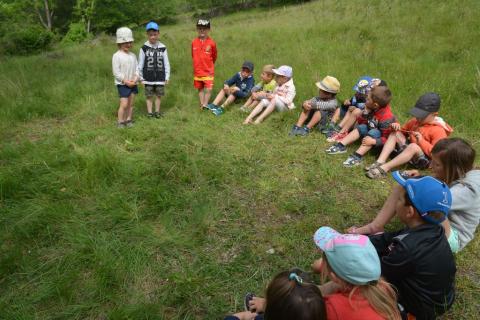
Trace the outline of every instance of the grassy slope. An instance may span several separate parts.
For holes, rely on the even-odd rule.
[[[197,97],[192,87],[189,43],[195,35],[192,22],[163,28],[160,35],[169,48],[173,74],[164,104],[167,117],[156,122],[144,119],[144,97],[137,100],[137,125],[134,129],[118,131],[114,126],[117,99],[111,75],[110,58],[116,46],[106,41],[64,50],[59,54],[2,60],[0,72],[2,110],[0,128],[0,318],[13,319],[164,319],[211,319],[240,308],[245,291],[260,291],[275,272],[293,266],[307,267],[317,255],[310,237],[319,225],[331,225],[339,229],[368,221],[380,207],[392,181],[374,182],[363,177],[362,168],[343,169],[343,156],[326,156],[324,138],[316,133],[305,139],[289,139],[287,133],[299,112],[273,115],[264,126],[242,127],[243,114],[234,109],[220,118],[197,112]],[[394,1],[320,1],[297,7],[242,13],[214,20],[212,34],[219,46],[216,87],[236,70],[244,59],[253,59],[258,69],[265,63],[293,65],[297,90],[297,104],[315,94],[314,81],[330,73],[342,82],[341,100],[351,95],[350,87],[359,75],[370,74],[387,80],[394,93],[393,108],[402,121],[418,96],[427,91],[438,91],[443,98],[442,113],[457,133],[475,143],[480,139],[477,108],[479,101],[480,80],[477,67],[479,47],[475,31],[480,26],[475,13],[480,9],[477,1],[464,1],[461,6],[433,1],[412,2]],[[458,297],[450,317],[472,319],[478,314],[480,293],[478,253],[480,242],[477,237],[458,257]],[[138,33],[135,53],[143,41],[143,34]],[[274,247],[275,255],[265,252]]]

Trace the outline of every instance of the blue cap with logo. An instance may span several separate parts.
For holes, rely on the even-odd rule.
[[[393,178],[405,189],[411,202],[418,212],[422,219],[429,223],[438,224],[445,220],[448,215],[452,204],[452,196],[450,190],[446,184],[430,176],[426,176],[417,178],[412,178],[406,179],[398,170],[392,173]],[[442,218],[438,220],[428,215],[429,212],[441,212],[444,214]]]
[[[152,30],[159,31],[159,27],[158,24],[153,21],[150,22],[146,25],[146,29],[147,31]]]
[[[335,274],[344,280],[352,284],[359,285],[364,285],[370,282],[379,280],[381,273],[380,259],[375,248],[368,237],[364,235],[352,234],[342,234],[329,227],[321,227],[314,233],[314,241],[318,248],[324,252],[330,266]]]
[[[353,86],[353,90],[362,94],[366,94],[368,89],[370,86],[373,78],[369,76],[363,76],[358,79],[357,83]]]

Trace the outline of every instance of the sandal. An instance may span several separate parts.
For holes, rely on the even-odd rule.
[[[250,302],[255,296],[255,294],[253,293],[247,293],[244,298],[244,303],[245,311],[255,312],[255,310],[250,310]]]
[[[365,171],[369,171],[375,168],[379,167],[385,163],[381,163],[377,161],[374,162],[374,163],[370,165],[365,167],[365,169],[364,167]]]
[[[387,172],[379,166],[369,170],[366,174],[366,176],[371,179],[381,179],[386,177],[387,176]]]

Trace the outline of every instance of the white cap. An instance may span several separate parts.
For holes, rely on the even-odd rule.
[[[293,73],[292,67],[284,65],[282,66],[281,66],[277,69],[273,69],[273,72],[278,75],[284,76],[290,78],[292,77]]]
[[[134,40],[132,30],[126,27],[122,27],[116,30],[116,42],[117,44],[129,42],[133,42]]]

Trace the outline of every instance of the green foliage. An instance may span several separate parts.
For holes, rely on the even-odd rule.
[[[342,163],[346,156],[327,156],[323,151],[328,145],[318,131],[303,139],[288,138],[288,131],[298,118],[299,110],[273,114],[262,126],[242,126],[244,115],[235,104],[220,118],[198,110],[198,95],[192,84],[190,42],[196,36],[192,21],[175,25],[161,26],[160,39],[169,50],[173,74],[161,104],[166,116],[159,120],[147,119],[142,87],[134,108],[135,127],[125,131],[115,128],[118,97],[111,72],[111,57],[117,48],[111,36],[40,55],[4,58],[0,64],[0,214],[0,319],[219,319],[223,314],[241,309],[243,295],[250,290],[260,295],[269,279],[278,271],[295,266],[307,269],[318,254],[310,238],[317,227],[327,224],[339,230],[370,221],[383,204],[393,180],[371,181],[364,177],[363,168],[344,169]],[[462,6],[437,1],[345,1],[325,0],[294,7],[248,11],[214,19],[211,34],[218,44],[219,55],[216,67],[215,94],[246,58],[255,62],[257,81],[263,64],[292,64],[297,92],[296,105],[318,93],[314,83],[327,74],[337,77],[342,84],[339,101],[351,97],[353,82],[361,75],[379,76],[388,82],[393,92],[392,108],[403,123],[418,96],[427,91],[439,92],[442,97],[441,116],[456,129],[453,135],[467,138],[478,150],[480,116],[477,109],[480,104],[480,74],[477,69],[480,46],[478,39],[480,2],[469,0]],[[476,319],[479,313],[480,286],[479,234],[457,257],[456,303],[444,319]],[[144,40],[144,30],[136,34],[133,52],[137,54]],[[391,230],[401,226],[397,220],[387,227]],[[265,253],[273,247],[275,254]],[[370,154],[365,162],[374,161]],[[348,148],[352,153],[357,145]]]
[[[9,30],[0,40],[2,43],[2,47],[0,47],[0,52],[2,51],[7,54],[14,55],[19,55],[32,54],[47,49],[52,42],[55,36],[54,34],[37,25],[16,25],[10,26]]]
[[[86,31],[86,27],[85,23],[81,22],[76,22],[78,23],[71,23],[68,31],[64,38],[62,39],[62,43],[68,44],[75,43],[79,43],[84,41],[90,38],[92,36]]]

